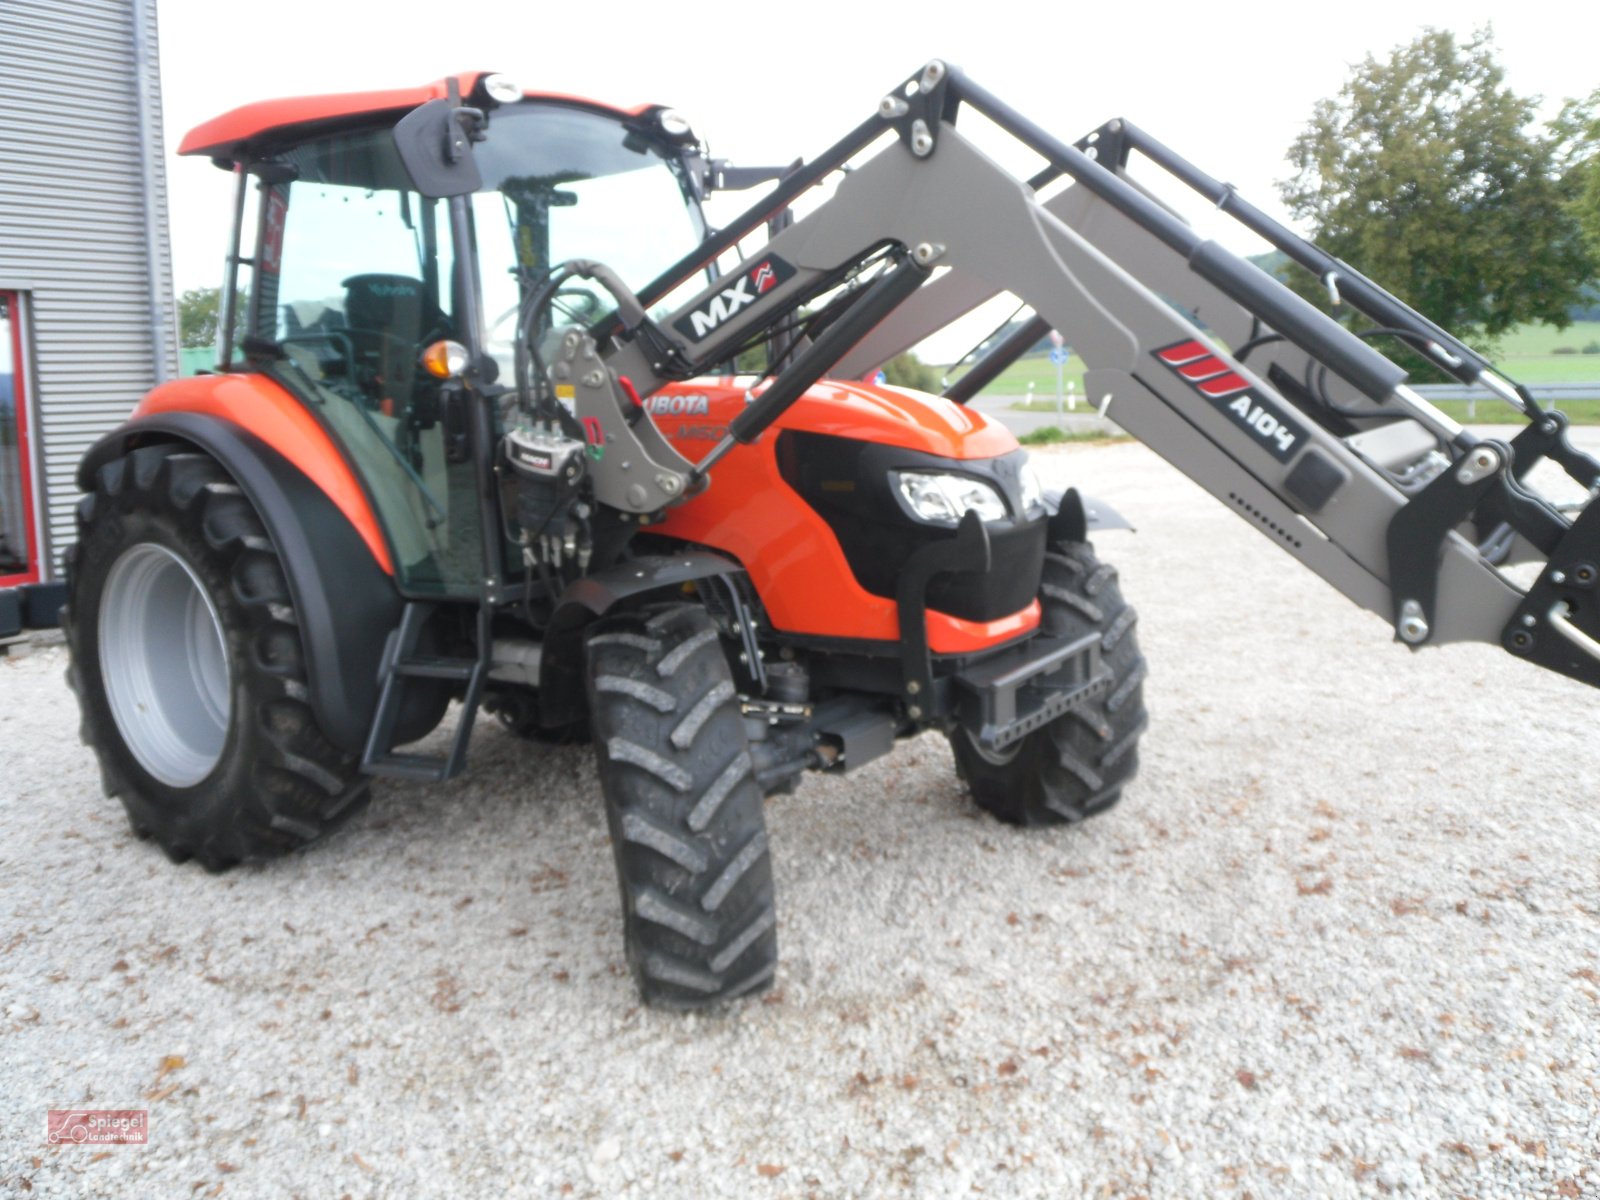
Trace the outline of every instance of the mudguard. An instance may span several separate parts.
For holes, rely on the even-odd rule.
[[[268,530],[284,568],[299,624],[311,693],[309,700],[323,734],[340,750],[360,755],[377,705],[379,666],[386,636],[398,623],[403,603],[392,578],[381,567],[360,534],[329,497],[287,459],[243,427],[198,413],[171,412],[135,418],[99,440],[86,454],[76,473],[79,490],[90,491],[99,466],[143,442],[170,440],[187,441],[217,460],[247,496]]]
[[[581,720],[586,708],[582,628],[612,608],[652,593],[677,594],[684,584],[707,578],[743,576],[743,568],[733,559],[710,552],[698,551],[668,556],[642,556],[624,561],[579,579],[565,590],[543,635],[539,691],[541,724],[550,729]]]
[[[1047,489],[1044,498],[1045,505],[1050,514],[1050,537],[1052,541],[1086,541],[1090,533],[1114,529],[1134,530],[1132,524],[1116,510],[1102,500],[1080,493],[1075,487],[1063,490]]]

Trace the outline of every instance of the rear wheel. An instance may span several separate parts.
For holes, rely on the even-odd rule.
[[[1053,544],[1046,557],[1040,597],[1042,632],[1071,639],[1090,633],[1100,634],[1102,665],[1111,673],[1110,687],[1092,700],[997,752],[983,749],[964,727],[949,735],[958,768],[978,804],[1002,820],[1027,826],[1073,823],[1111,808],[1137,770],[1139,739],[1147,723],[1141,687],[1148,669],[1136,643],[1136,612],[1122,599],[1115,569],[1099,560],[1088,542]]]
[[[321,734],[307,701],[307,682],[295,611],[280,561],[256,511],[214,459],[183,444],[141,447],[104,465],[78,512],[78,542],[68,553],[68,601],[62,617],[71,652],[69,681],[79,696],[82,738],[98,755],[106,792],[123,800],[135,833],[155,839],[175,862],[193,858],[212,871],[283,854],[315,840],[363,806],[369,790],[354,758],[335,749]]]
[[[774,897],[761,790],[755,779],[734,683],[711,619],[698,605],[675,605],[609,617],[591,625],[587,638],[589,710],[623,903],[626,956],[643,998],[653,1006],[703,1008],[768,986],[777,962]]]

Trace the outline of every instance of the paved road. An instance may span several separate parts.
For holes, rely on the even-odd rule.
[[[1117,427],[1111,422],[1102,418],[1084,402],[1080,400],[1077,410],[1057,416],[1054,412],[1019,411],[1010,407],[1024,398],[1013,396],[995,396],[983,395],[969,402],[971,406],[1001,421],[1019,437],[1038,428],[1056,426],[1076,432],[1117,432]]]

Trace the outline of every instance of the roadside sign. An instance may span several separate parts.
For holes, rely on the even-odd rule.
[[[1049,356],[1051,363],[1059,366],[1065,364],[1070,358],[1070,350],[1062,348],[1056,348],[1051,351]]]

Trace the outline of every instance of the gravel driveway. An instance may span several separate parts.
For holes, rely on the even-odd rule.
[[[526,745],[483,723],[467,780],[441,788],[380,782],[372,808],[321,848],[270,866],[211,877],[131,838],[77,735],[59,648],[0,663],[0,1194],[43,1196],[918,1196],[1600,1196],[1600,773],[1593,692],[1481,646],[1411,652],[1140,446],[1118,444],[1040,455],[1050,469],[1115,503],[1141,529],[1100,540],[1141,613],[1151,717],[1142,773],[1118,809],[1073,831],[1020,833],[977,814],[963,794],[943,740],[926,736],[849,778],[813,780],[770,805],[783,961],[773,992],[718,1017],[684,1018],[639,1009],[621,961],[618,901],[589,751]],[[47,1107],[149,1107],[149,1147],[45,1147]]]

